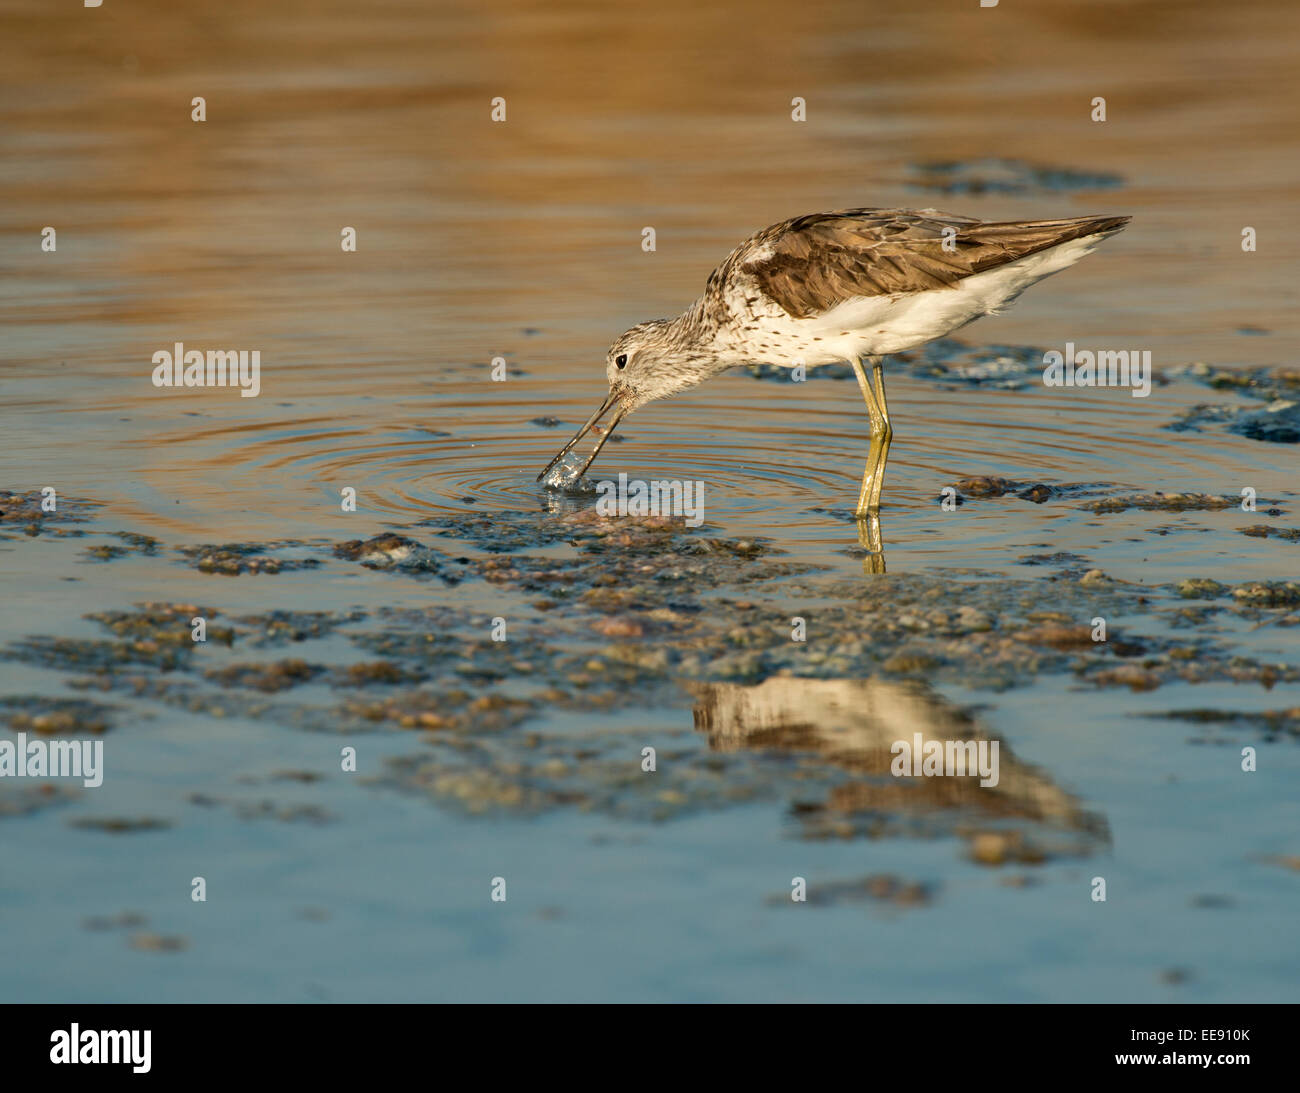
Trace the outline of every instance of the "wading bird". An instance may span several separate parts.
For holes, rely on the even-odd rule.
[[[1096,216],[1037,221],[990,222],[929,210],[861,208],[802,216],[765,228],[737,247],[709,277],[704,294],[679,317],[638,323],[614,341],[607,356],[608,395],[598,410],[538,477],[541,481],[611,409],[615,414],[576,479],[586,472],[620,421],[638,407],[696,385],[735,366],[760,362],[790,368],[848,361],[854,369],[870,418],[871,444],[856,511],[859,519],[876,517],[892,433],[885,392],[881,357],[919,347],[987,314],[1001,312],[1030,285],[1073,264],[1130,221],[1126,216]]]

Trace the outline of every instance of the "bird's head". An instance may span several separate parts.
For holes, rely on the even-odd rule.
[[[661,319],[640,323],[626,331],[613,342],[607,354],[606,371],[610,390],[605,400],[595,413],[538,477],[540,481],[613,408],[614,413],[603,435],[579,473],[584,474],[623,417],[651,401],[666,397],[702,381],[710,373],[701,366],[707,357],[687,343],[674,321]]]
[[[651,401],[669,396],[702,380],[705,376],[698,367],[700,356],[685,345],[673,322],[669,320],[651,320],[632,327],[614,341],[607,354],[606,371],[611,392],[617,392],[617,401],[629,412]]]

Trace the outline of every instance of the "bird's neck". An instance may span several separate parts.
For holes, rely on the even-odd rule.
[[[665,335],[683,354],[699,363],[706,375],[718,374],[738,364],[748,363],[736,355],[734,344],[713,318],[707,298],[700,298],[680,315],[666,324]]]

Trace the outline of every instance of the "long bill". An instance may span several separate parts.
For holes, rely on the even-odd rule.
[[[618,401],[618,392],[612,389],[601,405],[577,433],[551,461],[537,477],[537,481],[541,481],[582,439]],[[587,471],[627,411],[621,404],[605,432],[578,473],[579,479]]]

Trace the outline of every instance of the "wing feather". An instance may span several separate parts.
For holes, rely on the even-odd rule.
[[[809,318],[856,297],[892,295],[956,287],[960,280],[1076,238],[1117,231],[1128,222],[1128,217],[1086,217],[1041,221],[987,222],[931,210],[914,211],[864,208],[803,216],[766,228],[736,249],[710,277],[710,288],[728,286],[739,274],[752,278],[762,292],[794,318]]]

